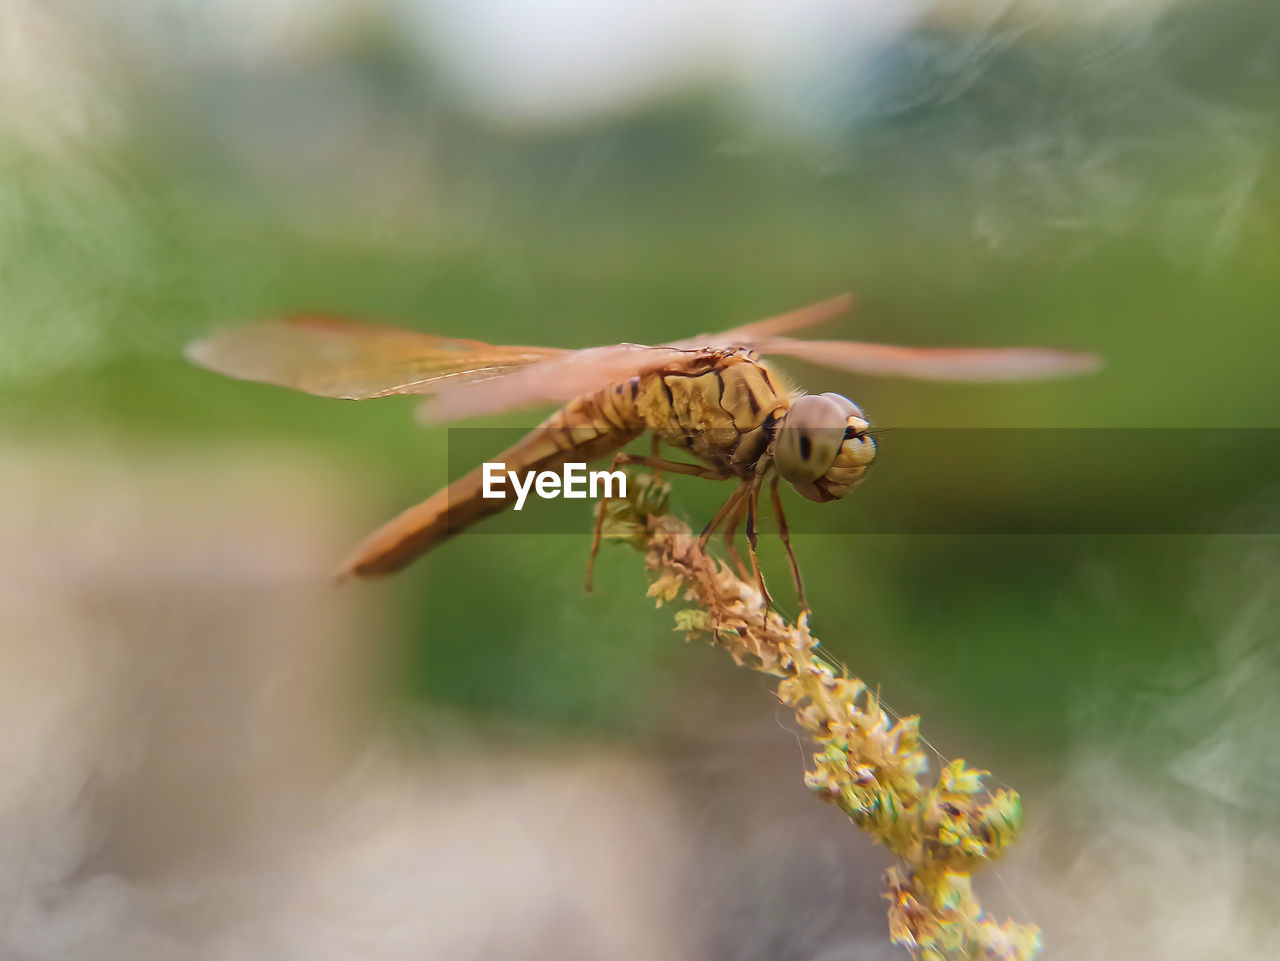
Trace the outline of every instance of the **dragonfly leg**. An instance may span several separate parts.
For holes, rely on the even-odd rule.
[[[711,467],[669,461],[656,455],[648,456],[619,452],[612,461],[610,471],[628,465],[647,466],[655,471],[655,479],[663,469],[674,473],[714,480],[724,480],[733,475]],[[586,576],[586,591],[591,592],[593,588],[593,572],[601,541],[605,514],[609,497],[603,497],[599,504]],[[704,547],[708,534],[705,530],[699,544]],[[735,501],[739,493],[735,491],[725,506]],[[724,518],[718,512],[717,523],[723,522]],[[657,441],[655,437],[655,452],[657,448]]]
[[[740,577],[744,580],[748,580],[752,577],[736,548],[736,538],[738,526],[744,515],[747,506],[743,502],[727,519],[723,536],[727,554],[734,565]]]
[[[652,432],[651,458],[656,461],[662,459],[660,456],[660,439],[657,432]],[[654,467],[654,482],[661,482],[661,467]]]
[[[716,512],[700,534],[698,541],[699,548],[704,549],[712,534],[733,515],[741,516],[742,501],[749,488],[749,482],[743,481],[729,496]]]
[[[747,499],[747,519],[746,530],[752,569],[759,590],[765,603],[766,612],[774,606],[772,598],[768,591],[758,562],[757,549],[758,534],[756,525],[758,500],[760,483],[758,479],[743,485],[748,490]]]
[[[710,467],[669,461],[661,457],[630,454],[624,452],[615,457],[614,466],[633,464],[652,468],[655,472],[665,470],[673,473],[713,480],[722,480],[734,476],[721,470]]]
[[[593,592],[593,573],[601,542],[604,521],[609,498],[606,493],[597,504],[597,515],[586,573],[585,588],[587,592]],[[620,452],[613,459],[610,470],[617,470],[624,462],[625,454]],[[606,486],[607,491],[610,486]]]
[[[771,481],[770,494],[773,510],[777,519],[779,530],[779,535],[785,547],[799,603],[802,611],[808,611],[808,606],[805,598],[800,570],[791,544],[789,528],[785,517],[779,492],[780,475],[775,473]]]

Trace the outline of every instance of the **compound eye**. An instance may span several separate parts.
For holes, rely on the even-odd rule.
[[[830,399],[841,407],[844,412],[846,420],[850,417],[855,417],[860,420],[865,421],[866,419],[862,409],[856,404],[842,395],[832,392],[828,392],[818,396]]]
[[[808,395],[795,402],[779,426],[775,448],[775,463],[781,476],[794,484],[811,483],[824,475],[834,462],[842,444],[849,415],[842,404],[834,400],[840,395]]]

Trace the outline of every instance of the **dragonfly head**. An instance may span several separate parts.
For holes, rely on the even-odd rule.
[[[804,497],[817,502],[824,502],[842,498],[853,488],[875,456],[875,444],[868,432],[869,425],[860,408],[842,395],[831,393],[804,396],[795,401],[778,425],[774,447],[775,466],[782,477],[793,484]]]

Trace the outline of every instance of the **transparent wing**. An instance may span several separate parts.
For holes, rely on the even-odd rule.
[[[844,341],[802,341],[779,335],[833,318],[848,310],[853,300],[848,294],[726,331],[653,347],[626,343],[580,350],[500,345],[328,318],[306,317],[230,329],[189,345],[186,355],[193,363],[232,377],[275,384],[323,396],[354,399],[400,394],[432,394],[422,413],[425,420],[439,422],[499,412],[536,404],[562,404],[573,398],[721,347],[741,346],[862,373],[944,380],[1014,380],[1061,376],[1094,370],[1101,364],[1094,355],[1037,348],[914,348]]]
[[[763,337],[750,344],[763,354],[782,354],[824,366],[866,374],[950,381],[1010,381],[1052,378],[1086,373],[1102,367],[1097,355],[1044,348],[915,348],[849,341],[805,341],[782,337]]]
[[[472,340],[439,337],[418,332],[327,318],[303,317],[229,329],[189,345],[185,355],[195,364],[235,378],[270,383],[328,397],[359,399],[396,394],[431,393],[444,383],[484,381],[567,352],[551,348],[494,345]]]
[[[701,351],[671,347],[652,347],[630,343],[568,352],[534,365],[512,371],[493,381],[450,382],[441,386],[420,410],[419,418],[429,424],[500,412],[537,404],[563,404],[574,398],[683,360]]]
[[[703,351],[732,346],[751,346],[754,342],[826,321],[846,312],[852,304],[852,295],[844,295],[713,335],[703,335],[658,346],[623,344],[570,351],[532,366],[505,374],[500,380],[490,382],[458,381],[441,385],[419,413],[422,421],[434,423],[494,413],[529,405],[559,403],[666,366],[679,363]]]
[[[852,294],[844,293],[828,300],[809,305],[783,314],[757,321],[713,335],[701,335],[664,346],[687,349],[724,347],[733,346],[751,346],[760,341],[830,320],[849,311],[853,304]]]

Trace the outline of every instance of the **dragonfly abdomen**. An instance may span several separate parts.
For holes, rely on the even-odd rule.
[[[484,469],[481,465],[433,496],[398,515],[359,544],[341,570],[340,575],[373,576],[395,572],[440,543],[485,518],[502,512],[516,499],[513,483],[502,484],[499,497],[484,496]],[[641,434],[647,425],[636,413],[629,383],[625,389],[626,399],[611,388],[575,399],[490,462],[503,464],[505,470],[523,477],[542,471],[558,471],[570,462],[589,462],[611,454]]]

